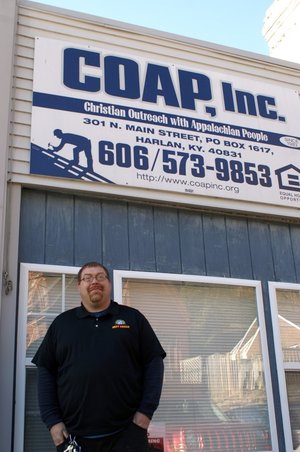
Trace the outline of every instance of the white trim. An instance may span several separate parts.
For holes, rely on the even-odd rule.
[[[77,273],[80,269],[80,267],[70,266],[54,265],[46,264],[22,263],[20,265],[20,272],[25,270],[28,274],[29,271],[41,271],[49,273],[66,274],[77,274]]]
[[[66,289],[65,284],[66,283],[65,278],[65,274],[63,274],[62,283],[62,311],[66,310],[65,309],[65,293]]]
[[[149,272],[138,271],[118,270],[113,270],[114,286],[114,290],[115,298],[119,297],[119,301],[117,300],[120,304],[122,301],[122,278],[141,279],[146,279],[166,281],[178,281],[187,282],[206,283],[211,284],[234,285],[238,285],[246,287],[252,287],[257,288],[261,286],[260,281],[252,280],[241,279],[220,277],[206,276],[189,275],[183,274],[165,273]]]
[[[267,401],[269,417],[272,446],[272,452],[279,452],[274,404],[273,398],[269,356],[267,342],[267,336],[266,332],[262,289],[260,281],[252,280],[219,277],[201,276],[177,274],[119,270],[113,270],[114,292],[115,298],[117,302],[122,303],[122,283],[123,279],[145,279],[161,281],[168,281],[201,283],[248,287],[255,287],[258,319],[261,341],[261,348],[265,381],[265,386]]]
[[[186,206],[207,209],[219,209],[231,212],[233,211],[240,212],[244,215],[248,213],[265,217],[270,216],[274,217],[299,218],[299,208],[261,203],[221,198],[207,197],[203,195],[188,195],[184,193],[174,193],[165,191],[112,185],[114,184],[100,184],[93,182],[63,179],[39,176],[14,172],[11,181],[29,187],[46,187],[64,190],[65,191],[87,193],[94,196],[112,196],[123,199],[126,197],[129,199],[134,199],[149,203],[154,202],[176,206]]]
[[[283,366],[286,371],[294,371],[299,370],[300,372],[300,363],[298,362],[290,362],[288,363],[283,363]]]
[[[27,318],[28,284],[28,275],[30,271],[42,271],[47,273],[68,274],[77,274],[80,267],[59,266],[55,265],[35,264],[20,263],[19,301],[18,325],[17,342],[16,377],[16,397],[14,427],[14,452],[23,452],[24,448],[24,427],[25,405],[26,367],[34,367],[30,359],[26,358],[26,340]]]
[[[26,326],[26,315],[27,307],[28,285],[28,270],[21,263],[20,270],[19,297],[18,330],[17,339],[16,380],[16,393],[15,416],[15,431],[14,452],[21,452],[24,448],[24,427],[25,405],[25,375],[26,371],[25,366],[25,362]]]
[[[265,320],[264,311],[262,287],[260,282],[256,287],[257,302],[258,320],[260,329],[261,339],[261,346],[265,379],[265,385],[267,400],[269,416],[271,436],[272,448],[273,452],[279,452],[278,441],[277,427],[276,423],[274,401],[273,395],[271,374],[270,367],[270,362],[268,349],[268,345]]]
[[[286,380],[285,375],[285,371],[298,370],[300,369],[300,362],[295,366],[291,363],[284,363],[284,360],[281,343],[280,330],[278,318],[278,313],[276,289],[295,290],[300,290],[300,284],[286,283],[268,282],[270,301],[273,330],[273,335],[275,350],[275,354],[277,363],[277,367],[279,386],[283,424],[286,448],[287,451],[294,451],[293,447],[289,409]]]

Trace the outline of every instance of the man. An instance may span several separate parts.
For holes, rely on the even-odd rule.
[[[79,156],[80,152],[84,152],[86,158],[87,168],[89,171],[93,171],[93,161],[91,147],[91,141],[85,137],[76,134],[68,133],[63,133],[61,129],[55,129],[53,132],[54,136],[55,136],[61,140],[60,144],[56,147],[48,143],[49,150],[56,152],[60,151],[64,146],[68,144],[73,145],[73,164],[78,166],[79,162]]]
[[[42,343],[32,361],[38,366],[38,396],[42,420],[49,429],[57,451],[62,451],[67,447],[69,434],[75,438],[83,452],[144,452],[148,451],[147,440],[147,431],[151,418],[159,403],[163,379],[163,359],[166,355],[147,319],[137,310],[117,303],[111,300],[111,283],[108,271],[101,263],[91,262],[84,265],[78,273],[78,286],[82,305],[59,315],[52,323]]]

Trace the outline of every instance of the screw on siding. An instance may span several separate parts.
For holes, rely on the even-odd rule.
[[[8,279],[9,277],[9,276],[8,272],[4,271],[3,274],[3,285],[5,288],[5,293],[7,296],[12,289],[13,289],[13,285],[12,281]]]

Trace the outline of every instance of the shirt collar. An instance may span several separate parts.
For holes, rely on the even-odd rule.
[[[90,314],[90,312],[86,310],[86,309],[82,303],[81,304],[81,305],[76,308],[76,314],[79,319],[81,319],[89,316]],[[106,315],[112,315],[117,314],[119,310],[118,303],[114,302],[112,299],[111,302],[109,306],[106,311]]]

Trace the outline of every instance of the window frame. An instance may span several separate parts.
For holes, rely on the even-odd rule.
[[[56,273],[59,275],[65,274],[76,275],[81,267],[40,264],[20,263],[20,272],[19,285],[17,331],[16,367],[15,388],[14,434],[14,452],[19,452],[24,450],[25,417],[25,403],[26,367],[34,367],[30,360],[26,358],[26,344],[27,322],[28,288],[29,272],[34,271],[48,273]]]
[[[282,348],[279,322],[278,318],[279,312],[278,313],[277,297],[276,293],[277,289],[292,290],[300,291],[300,284],[279,282],[269,282],[268,285],[270,300],[271,313],[273,329],[273,336],[277,368],[280,398],[282,417],[286,449],[288,450],[294,451],[293,447],[291,423],[290,420],[287,387],[285,373],[291,371],[296,371],[300,373],[300,363],[294,362],[285,363]]]
[[[255,288],[257,315],[260,327],[261,347],[262,359],[264,372],[266,396],[269,416],[272,447],[273,452],[278,452],[278,442],[274,406],[267,338],[263,302],[263,298],[261,282],[256,280],[252,280],[218,277],[149,272],[124,270],[113,270],[113,286],[114,298],[118,303],[122,304],[122,285],[124,279],[141,279],[158,280],[156,281],[203,283],[219,285],[235,285],[249,287]],[[23,450],[24,442],[25,412],[25,397],[26,367],[35,367],[26,356],[27,309],[28,301],[28,279],[30,271],[74,275],[78,273],[80,267],[56,265],[27,263],[20,263],[19,291],[19,306],[17,322],[16,374],[15,385],[15,409],[14,426],[15,430],[14,437],[14,452],[19,452]],[[294,286],[290,284],[289,287]],[[300,286],[296,285],[298,289]]]
[[[150,272],[123,270],[113,270],[113,276],[114,298],[118,303],[122,304],[123,300],[122,295],[123,279],[146,279],[159,281],[178,282],[205,283],[209,284],[251,287],[255,289],[257,314],[260,329],[261,347],[262,358],[264,373],[266,397],[269,417],[272,448],[272,452],[279,452],[277,432],[272,386],[269,355],[264,311],[263,300],[262,285],[260,281],[256,280],[239,279],[233,278],[205,276],[165,273]]]

